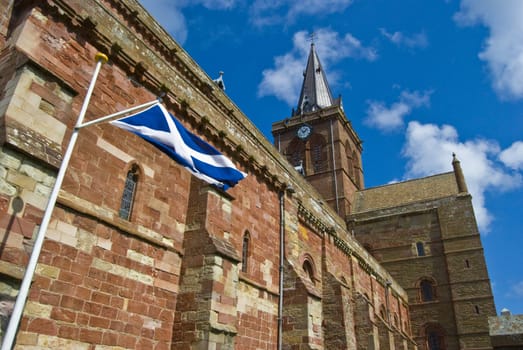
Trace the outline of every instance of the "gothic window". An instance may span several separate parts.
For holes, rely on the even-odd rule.
[[[445,341],[443,332],[442,328],[438,325],[430,325],[425,328],[426,348],[428,350],[441,350],[445,349]]]
[[[244,234],[243,240],[242,253],[242,272],[247,272],[248,266],[249,251],[250,239],[250,235],[248,231]]]
[[[313,134],[310,140],[310,152],[312,165],[314,173],[321,172],[327,170],[328,165],[327,162],[328,162],[327,147],[325,139],[319,134]]]
[[[354,171],[353,156],[352,151],[350,145],[351,144],[347,141],[345,145],[345,151],[347,159],[347,167],[348,173],[351,178],[354,176]]]
[[[314,172],[319,172],[323,170],[324,170],[324,162],[322,162],[322,145],[320,144],[314,144],[313,146],[312,144],[311,154],[313,162]]]
[[[130,220],[133,205],[138,181],[138,166],[135,164],[131,166],[131,167],[127,174],[123,191],[121,201],[119,213],[119,217],[126,220]]]
[[[354,173],[354,179],[355,183],[358,188],[361,187],[360,169],[359,162],[357,155],[355,151],[353,151],[352,154],[352,158]]]
[[[465,266],[466,268],[470,268],[470,263],[468,259],[465,259]]]
[[[475,305],[474,308],[475,313],[479,315],[480,314],[480,310],[478,305]]]
[[[380,311],[380,317],[384,320],[388,319],[387,318],[387,315],[385,307],[382,305],[381,305],[380,309],[379,313]]]
[[[419,285],[420,299],[422,302],[426,302],[435,300],[436,295],[435,294],[435,282],[429,279],[424,279],[420,281]]]
[[[417,242],[416,245],[417,255],[420,256],[426,256],[423,242]]]
[[[290,163],[295,167],[302,165],[305,166],[305,143],[301,140],[295,137],[291,142],[287,148],[286,153],[287,158]]]
[[[314,269],[313,265],[309,259],[307,258],[306,258],[303,263],[302,267],[307,276],[310,280],[310,281],[314,283],[315,282]]]

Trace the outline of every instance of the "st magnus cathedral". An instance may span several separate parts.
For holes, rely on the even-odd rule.
[[[109,59],[101,68],[86,115],[87,121],[162,97],[162,105],[190,130],[230,159],[247,177],[225,192],[194,176],[159,149],[134,134],[105,123],[81,129],[53,211],[14,340],[14,349],[396,349],[498,349],[489,333],[489,316],[495,316],[494,301],[470,195],[457,156],[448,155],[454,171],[424,178],[365,189],[361,139],[344,112],[341,96],[334,99],[313,43],[310,48],[300,96],[291,115],[273,124],[274,144],[267,140],[248,118],[165,30],[134,0],[70,0],[12,1],[1,2],[0,29],[0,142],[0,290],[2,337],[8,324],[44,213],[93,73],[95,53],[104,53]]]

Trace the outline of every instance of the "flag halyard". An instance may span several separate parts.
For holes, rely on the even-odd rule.
[[[168,112],[162,104],[158,103],[138,113],[111,122],[113,125],[132,132],[141,137],[165,153],[197,177],[224,190],[235,185],[247,175],[238,170],[229,158],[223,155],[219,151],[196,135],[187,130],[177,119]]]

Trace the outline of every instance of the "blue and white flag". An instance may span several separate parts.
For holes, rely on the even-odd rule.
[[[188,131],[179,121],[168,112],[162,104],[158,103],[143,111],[111,122],[113,125],[134,133],[154,145],[188,170],[197,177],[224,190],[235,185],[247,175],[236,168],[232,161],[223,155],[213,147],[197,136]]]

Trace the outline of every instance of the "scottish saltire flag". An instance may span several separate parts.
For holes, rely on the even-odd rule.
[[[162,104],[158,103],[141,112],[110,122],[111,124],[134,133],[152,144],[175,160],[197,177],[224,190],[235,185],[247,175],[238,170],[230,160],[213,147],[197,136],[188,131],[179,121],[168,112]]]

